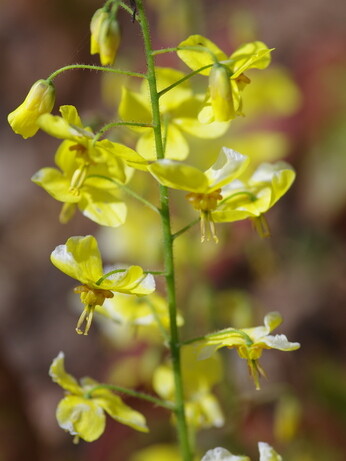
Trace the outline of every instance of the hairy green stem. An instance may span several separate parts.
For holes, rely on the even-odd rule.
[[[135,122],[129,121],[119,121],[115,122],[111,122],[103,126],[96,134],[94,138],[94,142],[96,142],[104,133],[113,128],[115,128],[119,126],[131,126],[149,128],[153,128],[153,125],[148,123]]]
[[[71,70],[79,69],[88,70],[102,71],[125,75],[129,76],[142,78],[146,78],[145,74],[134,72],[117,69],[110,67],[100,66],[81,64],[72,64],[74,65],[69,65],[58,69],[51,74],[46,80],[51,81],[55,79],[58,75],[66,71]]]
[[[92,388],[85,394],[85,398],[92,398],[92,393],[98,390],[107,389],[117,392],[121,393],[137,398],[148,401],[162,407],[166,408],[170,410],[174,410],[174,406],[171,402],[164,401],[148,394],[136,391],[132,389],[124,388],[120,386],[109,384],[99,384]]]
[[[192,456],[189,439],[188,429],[185,414],[184,392],[183,389],[181,364],[179,334],[178,329],[174,265],[173,256],[173,236],[171,231],[168,189],[164,186],[160,185],[160,197],[164,252],[164,261],[166,273],[166,285],[170,324],[170,348],[175,387],[175,410],[180,448],[183,461],[192,461]],[[143,36],[147,66],[147,76],[150,93],[157,158],[163,159],[164,155],[159,104],[159,96],[156,81],[155,66],[148,22],[144,9],[142,0],[136,0],[139,21]]]
[[[99,178],[104,179],[113,183],[137,200],[141,202],[145,205],[152,209],[155,212],[160,214],[160,210],[153,204],[139,195],[131,189],[125,185],[113,178],[108,177],[106,176],[94,174],[95,175],[88,175],[85,179],[92,178]]]
[[[200,217],[185,226],[174,234],[173,235],[173,239],[175,239],[187,231],[200,221]]]

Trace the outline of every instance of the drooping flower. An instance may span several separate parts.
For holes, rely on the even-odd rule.
[[[221,447],[217,447],[208,451],[203,457],[200,461],[250,461],[250,458],[246,456],[240,456],[234,455],[227,450]],[[282,461],[282,457],[268,444],[264,442],[258,442],[259,455],[260,453],[259,461]]]
[[[101,63],[103,66],[115,64],[114,63],[120,42],[120,31],[119,24],[115,16],[115,14],[100,7],[94,14],[91,20],[90,27],[91,34],[90,45],[90,54],[99,54]]]
[[[263,237],[269,236],[270,232],[264,215],[287,191],[291,186],[295,178],[295,173],[292,167],[285,162],[280,161],[273,164],[265,163],[260,165],[249,179],[245,182],[238,180],[232,182],[225,186],[221,191],[223,199],[218,204],[217,208],[211,212],[212,218],[214,222],[232,222],[250,218],[253,222],[259,234]]]
[[[127,171],[123,162],[114,156],[108,155],[107,162],[96,163],[91,160],[86,151],[81,148],[75,150],[76,144],[72,141],[66,140],[61,143],[55,155],[55,162],[60,169],[52,168],[42,168],[32,176],[32,181],[43,188],[55,199],[64,203],[59,218],[61,223],[65,223],[69,221],[78,207],[84,216],[101,225],[106,226],[117,227],[125,222],[127,209],[126,204],[121,200],[119,187],[110,179],[114,179],[123,184],[127,181]]]
[[[166,159],[153,162],[148,168],[151,174],[162,184],[171,188],[188,191],[189,193],[186,197],[196,210],[200,211],[202,241],[206,240],[206,222],[209,223],[211,235],[214,240],[218,242],[215,232],[212,216],[212,212],[217,208],[219,201],[223,198],[221,194],[221,188],[232,181],[239,177],[248,165],[249,159],[245,156],[227,147],[223,147],[216,162],[207,170],[203,172],[192,166],[171,160]]]
[[[55,87],[51,81],[41,79],[34,83],[24,101],[21,105],[8,115],[8,121],[15,133],[22,135],[23,138],[33,137],[39,129],[39,125],[36,123],[39,116],[52,110],[55,102]]]
[[[228,328],[215,333],[210,334],[196,344],[199,359],[209,358],[214,352],[223,347],[232,348],[236,349],[240,357],[247,360],[250,373],[254,380],[256,389],[260,389],[259,380],[259,374],[266,375],[258,362],[264,349],[277,349],[283,351],[292,351],[298,349],[301,345],[297,342],[289,342],[284,334],[270,335],[270,333],[282,323],[282,316],[277,312],[271,312],[264,317],[264,325],[259,327],[240,329]]]
[[[243,73],[252,68],[265,69],[270,63],[270,50],[264,43],[257,41],[244,44],[228,57],[218,46],[208,39],[200,35],[192,35],[178,45],[178,55],[185,63],[188,67],[194,71],[201,69],[200,74],[205,75],[209,75],[209,91],[206,97],[205,105],[199,114],[199,120],[203,123],[210,123],[214,121],[228,121],[233,119],[238,115],[242,115],[242,98],[241,94],[246,85],[250,83],[250,79]]]
[[[105,412],[112,418],[122,424],[127,425],[141,432],[148,432],[148,430],[144,416],[125,404],[120,397],[114,394],[111,390],[104,388],[100,388],[100,383],[90,378],[86,377],[82,378],[79,385],[76,379],[65,371],[64,362],[64,355],[61,351],[58,356],[54,359],[50,367],[49,374],[54,382],[62,387],[66,391],[67,395],[59,402],[56,413],[57,420],[60,427],[75,437],[76,442],[81,438],[87,442],[91,442],[99,438],[105,430],[106,418]]]
[[[136,152],[132,149],[124,145],[118,143],[112,142],[107,139],[99,140],[95,139],[95,135],[90,128],[83,125],[76,108],[70,105],[65,105],[58,108],[62,116],[54,116],[50,114],[45,114],[39,117],[37,121],[39,127],[50,135],[59,139],[68,140],[74,143],[73,150],[88,158],[91,161],[97,163],[107,162],[110,155],[124,161],[129,166],[140,169],[146,169],[146,161]]]
[[[187,80],[160,96],[160,107],[162,131],[164,142],[165,158],[176,160],[183,160],[188,156],[189,146],[182,132],[204,139],[220,137],[228,129],[228,123],[214,123],[206,127],[197,120],[197,114],[202,102],[194,96]],[[123,120],[151,124],[152,120],[151,105],[148,84],[145,80],[138,93],[124,88],[119,109],[119,113]],[[148,160],[157,160],[154,133],[152,127],[129,127],[141,135],[135,149]],[[167,88],[184,77],[184,73],[174,69],[156,67],[157,87],[159,92]]]
[[[222,380],[222,367],[220,358],[216,355],[210,357],[204,361],[197,360],[194,347],[190,345],[186,345],[181,350],[182,373],[186,416],[188,423],[196,429],[212,427],[221,427],[224,423],[224,418],[218,401],[211,391],[213,387]],[[175,394],[174,376],[171,364],[163,364],[156,369],[153,378],[153,385],[154,389],[160,396],[166,400],[174,402]]]
[[[79,293],[81,301],[85,306],[77,324],[76,330],[78,334],[82,334],[87,335],[91,325],[94,311],[96,306],[101,306],[106,298],[112,298],[115,292],[137,295],[145,295],[151,293],[155,290],[155,282],[152,274],[145,274],[140,266],[131,266],[126,269],[117,269],[111,270],[104,274],[103,270],[101,257],[96,239],[89,234],[88,236],[78,236],[69,238],[65,245],[60,245],[51,253],[51,262],[60,270],[74,279],[79,280],[82,284],[74,289],[74,293]],[[84,332],[80,329],[84,322],[86,322]]]

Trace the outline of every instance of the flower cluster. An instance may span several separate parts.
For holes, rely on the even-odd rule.
[[[56,414],[59,425],[78,440],[95,441],[105,430],[106,414],[117,421],[143,433],[148,431],[144,416],[126,405],[113,391],[119,391],[152,402],[172,411],[174,423],[178,424],[184,459],[192,460],[187,425],[195,431],[210,427],[221,427],[224,423],[224,416],[213,389],[223,378],[221,362],[217,350],[224,347],[236,349],[240,357],[246,360],[257,390],[260,375],[265,373],[258,362],[264,349],[297,350],[301,344],[288,341],[285,335],[270,334],[282,321],[281,315],[275,312],[265,315],[263,326],[241,329],[229,328],[184,342],[180,340],[179,327],[185,322],[176,304],[173,241],[199,220],[172,233],[168,189],[184,191],[188,203],[198,212],[201,229],[201,241],[210,240],[218,241],[214,224],[251,219],[262,237],[270,235],[265,214],[290,188],[295,178],[294,168],[282,161],[272,163],[255,161],[230,147],[222,147],[216,161],[205,144],[226,134],[233,119],[243,115],[245,89],[252,83],[247,73],[254,69],[264,70],[271,62],[271,50],[261,41],[246,42],[229,55],[208,39],[200,35],[192,35],[174,48],[153,51],[142,0],[127,2],[109,0],[93,14],[90,25],[91,38],[90,53],[99,55],[102,66],[78,65],[66,66],[34,84],[22,104],[7,117],[13,130],[25,138],[33,136],[39,129],[62,141],[55,154],[56,167],[43,167],[31,179],[62,205],[59,220],[67,224],[78,208],[85,217],[100,225],[115,228],[125,224],[132,203],[126,200],[126,194],[152,209],[161,218],[164,257],[160,254],[159,265],[164,261],[164,270],[148,271],[137,265],[120,265],[104,268],[96,238],[90,235],[71,237],[51,253],[51,264],[80,283],[74,289],[84,307],[76,326],[77,334],[88,335],[95,311],[109,321],[143,328],[155,325],[170,350],[170,360],[156,367],[152,377],[152,387],[160,398],[112,385],[103,384],[86,377],[79,382],[65,371],[63,352],[54,359],[49,372],[52,379],[67,393],[58,405]],[[59,108],[60,115],[51,114],[55,101],[54,79],[59,73],[74,68],[87,68],[142,78],[142,84],[135,89],[132,84],[122,88],[118,111],[119,119],[96,129],[83,122],[74,105],[64,105]],[[146,74],[112,69],[120,43],[120,31],[117,14],[119,8],[126,10],[141,27],[148,68]],[[174,50],[191,71],[187,73],[172,68],[155,66],[153,56]],[[207,452],[200,461],[249,461],[249,457],[232,455],[228,450],[219,447]],[[281,461],[281,457],[267,443],[259,442],[260,461]],[[197,74],[208,77],[208,85],[204,94],[193,90],[189,80]],[[166,283],[167,299],[157,293],[153,274],[164,276]],[[154,181],[160,190],[159,205],[152,198],[145,186]],[[133,148],[120,142],[129,139],[118,127],[128,127],[136,137]],[[133,207],[136,231],[148,226]],[[138,262],[140,247],[146,247],[144,238],[132,244]],[[171,459],[176,459],[176,449],[169,450]],[[160,457],[167,450],[159,448]],[[154,245],[158,246],[154,232]]]

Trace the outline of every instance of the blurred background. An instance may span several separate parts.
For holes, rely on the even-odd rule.
[[[261,325],[265,314],[278,309],[285,319],[279,331],[303,346],[293,353],[265,352],[262,363],[269,377],[262,384],[262,392],[256,392],[247,374],[246,365],[232,350],[223,354],[226,383],[214,387],[227,421],[221,429],[200,429],[197,436],[200,453],[219,445],[258,460],[257,440],[272,444],[286,461],[344,461],[346,457],[346,335],[346,33],[345,28],[346,6],[344,0],[302,0],[293,3],[282,0],[214,0],[147,0],[155,48],[175,46],[190,34],[199,33],[215,41],[228,55],[244,41],[261,40],[274,49],[272,65],[265,71],[251,73],[253,82],[244,92],[244,118],[236,119],[220,141],[190,140],[191,160],[213,158],[223,144],[261,161],[288,160],[298,172],[294,186],[267,216],[272,233],[271,239],[261,240],[247,221],[218,227],[220,245],[199,243],[198,228],[178,240],[176,261],[180,308],[185,318],[182,335],[187,338],[218,328]],[[61,349],[65,352],[67,370],[76,377],[88,376],[152,392],[151,376],[165,355],[156,336],[144,327],[128,326],[111,329],[96,320],[87,338],[74,333],[81,306],[72,294],[73,281],[55,269],[48,260],[52,250],[73,235],[96,234],[106,262],[138,263],[149,269],[160,268],[158,221],[134,202],[130,202],[128,228],[101,229],[79,214],[65,226],[57,222],[61,205],[29,180],[43,166],[53,166],[58,141],[41,132],[26,141],[12,132],[6,121],[7,115],[22,102],[33,82],[70,63],[98,63],[97,57],[89,55],[89,23],[94,11],[103,4],[94,0],[29,0],[1,1],[0,42],[2,53],[1,92],[0,245],[0,461],[70,461],[142,461],[179,460],[174,449],[175,432],[165,411],[131,399],[125,401],[146,415],[152,432],[143,435],[108,419],[106,433],[97,442],[73,445],[71,437],[58,427],[54,410],[63,393],[48,377],[48,366]],[[74,70],[56,78],[57,98],[54,114],[62,103],[76,105],[86,125],[97,126],[116,118],[122,78],[104,78],[100,73]],[[145,71],[139,28],[124,11],[119,12],[122,38],[117,67]],[[173,193],[176,230],[190,221],[195,215],[184,207],[184,196]],[[187,70],[174,54],[158,56],[157,64]],[[112,136],[135,146],[135,134],[123,129]],[[140,193],[149,195],[143,174],[138,174],[133,185]],[[206,86],[205,80],[196,80],[200,90]],[[145,227],[145,235],[138,234],[138,227]],[[143,449],[160,443],[152,452]]]

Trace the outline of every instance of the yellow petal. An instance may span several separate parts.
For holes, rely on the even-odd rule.
[[[77,396],[70,395],[61,400],[57,407],[56,416],[60,427],[72,435],[76,435],[88,442],[92,442],[100,437],[104,431],[105,427],[106,419],[103,409],[91,399],[87,399]]]
[[[74,125],[78,127],[83,127],[80,117],[77,110],[75,106],[71,105],[62,105],[64,106],[60,106],[59,110],[63,119],[68,123],[72,125]]]
[[[208,181],[206,175],[195,167],[171,160],[164,159],[153,163],[148,168],[151,174],[162,184],[171,188],[193,192],[198,192],[205,193],[208,189]]]
[[[134,410],[123,402],[120,397],[114,394],[106,396],[102,396],[93,398],[93,401],[99,406],[103,408],[103,410],[107,412],[107,414],[115,420],[121,423],[129,426],[139,431],[144,432],[149,432],[146,422],[145,417],[140,413]]]
[[[253,68],[262,69],[266,68],[270,63],[271,59],[270,52],[273,50],[268,48],[264,43],[259,41],[255,41],[243,45],[236,50],[229,58],[234,61],[230,63],[230,66],[233,72],[232,78],[237,78],[241,74],[247,70]]]
[[[152,117],[150,108],[149,101],[147,101],[139,94],[129,90],[123,86],[122,91],[121,101],[119,107],[119,115],[123,120],[133,122],[148,123],[148,124],[152,123]],[[145,128],[141,127],[129,126],[130,129],[136,131],[141,132],[145,131],[152,130],[151,128]]]
[[[220,50],[218,46],[208,39],[200,35],[192,35],[178,45],[178,48],[191,47],[200,47],[201,51],[186,50],[180,49],[177,53],[179,57],[187,66],[193,70],[196,70],[200,68],[209,64],[211,65],[218,61],[222,61],[228,58],[227,57],[224,52]],[[210,67],[200,72],[203,75],[209,75],[210,71]],[[210,52],[203,50],[203,48],[208,48]],[[213,55],[215,58],[214,60]]]
[[[101,258],[96,239],[90,235],[88,236],[78,236],[69,238],[65,245],[60,245],[51,253],[51,262],[60,270],[71,277],[80,281],[80,283],[93,285],[96,281],[100,279],[102,275],[102,267]]]
[[[88,185],[84,185],[82,191],[81,197],[79,201],[78,206],[81,211],[86,217],[99,224],[104,226],[117,227],[126,221],[127,207],[125,203],[117,198],[106,190],[101,190]]]
[[[76,203],[80,200],[80,196],[72,193],[70,190],[70,180],[63,176],[61,172],[56,169],[52,168],[43,168],[34,174],[31,179],[34,183],[38,185],[44,189],[55,199],[62,202],[69,203]]]
[[[65,390],[73,394],[82,394],[83,391],[74,377],[70,374],[66,373],[64,365],[64,353],[60,352],[57,357],[53,361],[49,370],[49,375],[55,383],[56,383],[60,386]]]

